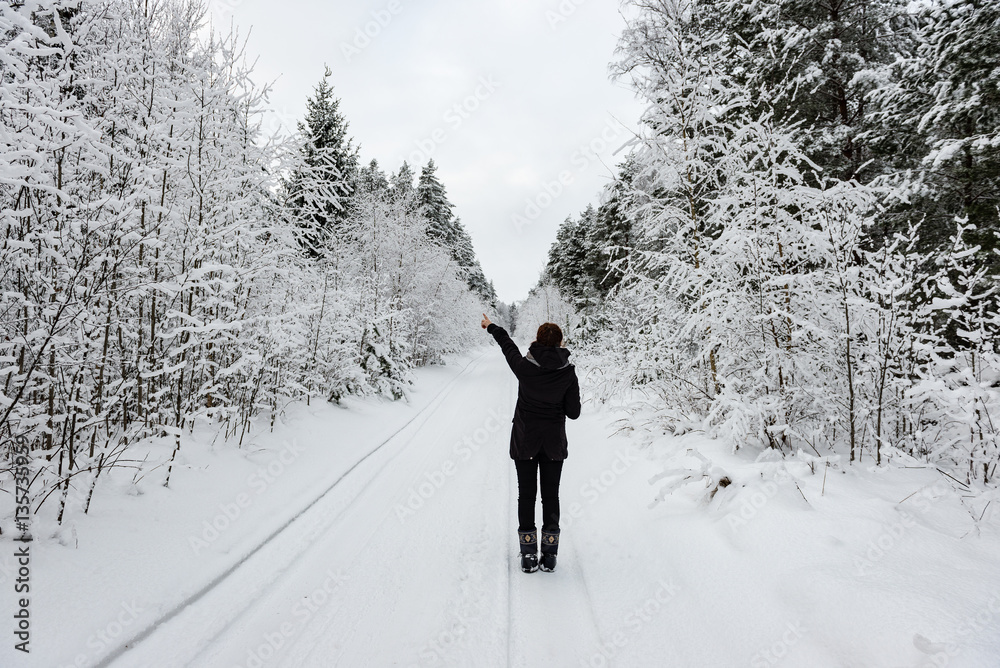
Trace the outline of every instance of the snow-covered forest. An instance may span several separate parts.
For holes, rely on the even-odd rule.
[[[339,60],[299,63],[287,39],[273,48],[309,74],[295,128],[272,129],[275,84],[264,83],[232,0],[0,0],[0,545],[0,615],[6,619],[0,666],[551,666],[995,667],[1000,653],[1000,489],[1000,3],[995,0],[620,0],[616,16],[600,1],[386,3],[347,12],[341,2],[260,3],[265,16],[291,15],[294,37]],[[518,358],[544,321],[560,324],[583,398],[578,420],[561,408],[569,455],[540,485],[558,529],[559,568],[521,572],[518,472],[510,461],[512,414],[522,401]],[[607,74],[592,91],[579,71],[608,19],[621,19]],[[575,86],[602,102],[616,90],[641,101],[635,119],[612,119],[610,111],[570,103]],[[429,143],[425,164],[387,163],[386,153]],[[507,278],[534,282],[522,301],[504,303]],[[579,185],[612,154],[607,187]],[[428,135],[406,135],[439,107],[447,110]],[[521,197],[496,201],[538,185],[528,226]],[[546,176],[565,147],[573,170]],[[347,114],[358,89],[367,112]],[[558,53],[558,68],[532,54]],[[596,116],[601,135],[581,136]]]
[[[206,33],[204,4],[191,0],[157,2],[44,0],[0,4],[0,387],[0,439],[4,468],[10,468],[15,437],[30,442],[31,512],[49,504],[61,519],[69,495],[85,512],[103,471],[113,466],[142,467],[128,448],[146,437],[173,437],[179,449],[182,433],[201,421],[215,425],[238,444],[256,414],[276,415],[293,399],[339,400],[349,394],[405,395],[409,369],[439,361],[442,354],[467,348],[474,339],[466,320],[496,301],[432,161],[417,174],[405,163],[397,173],[386,175],[375,161],[363,166],[327,75],[317,86],[295,136],[267,137],[260,127],[268,89],[253,85],[239,34]],[[156,472],[168,486],[172,466]]]
[[[600,399],[625,398],[674,432],[704,426],[736,448],[749,444],[822,455],[844,448],[851,461],[903,453],[950,466],[968,484],[992,481],[998,460],[998,304],[1000,173],[999,7],[979,1],[833,3],[637,1],[624,3],[629,22],[611,70],[648,104],[630,151],[599,202],[562,225],[539,284],[511,317],[524,324],[555,319],[593,356],[589,381]],[[339,400],[348,394],[404,395],[409,371],[476,341],[463,319],[483,307],[501,308],[432,163],[386,175],[376,162],[363,164],[326,71],[294,136],[267,136],[260,127],[268,89],[253,84],[239,34],[205,33],[205,7],[194,1],[85,3],[48,0],[0,6],[3,232],[0,307],[0,436],[31,441],[33,505],[64,506],[72,489],[86,504],[104,468],[130,461],[128,446],[149,436],[176,438],[202,420],[239,439],[262,410],[274,416],[292,399]]]
[[[647,102],[640,134],[599,203],[563,223],[538,286],[522,310],[560,301],[574,307],[573,340],[602,361],[591,368],[591,383],[602,398],[629,396],[638,422],[678,432],[703,427],[735,448],[753,446],[880,463],[901,454],[947,469],[961,484],[976,487],[993,482],[1000,457],[1000,358],[996,345],[1000,322],[1000,221],[1000,4],[978,0],[874,1],[850,2],[635,0],[612,72]]]

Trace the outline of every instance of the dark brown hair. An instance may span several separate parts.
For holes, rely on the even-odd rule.
[[[541,345],[545,346],[558,347],[561,343],[563,339],[563,335],[558,325],[546,322],[539,326],[536,336],[536,342]]]

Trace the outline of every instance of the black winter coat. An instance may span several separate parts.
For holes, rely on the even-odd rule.
[[[518,396],[512,423],[510,455],[513,460],[533,459],[542,449],[551,460],[560,461],[567,458],[566,418],[575,419],[579,417],[581,410],[578,380],[573,366],[567,361],[570,353],[566,348],[547,346],[532,342],[527,356],[522,357],[517,346],[502,327],[490,323],[487,330],[498,342],[509,366],[519,381]]]

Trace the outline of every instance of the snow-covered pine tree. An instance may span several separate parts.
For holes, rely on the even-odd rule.
[[[425,221],[426,234],[448,252],[463,274],[470,289],[482,299],[485,304],[492,304],[496,299],[496,295],[486,278],[473,249],[471,239],[461,222],[453,213],[454,205],[448,200],[445,187],[436,174],[437,167],[432,159],[422,170],[416,190],[420,210]]]
[[[408,163],[404,161],[399,170],[394,174],[389,179],[395,198],[401,201],[406,201],[415,206],[419,206],[419,202],[416,196],[415,173]]]
[[[336,98],[330,80],[333,72],[327,67],[311,98],[307,99],[307,116],[299,125],[303,157],[302,166],[291,175],[286,186],[291,204],[298,210],[297,217],[303,229],[303,244],[311,254],[315,254],[314,246],[322,245],[323,238],[335,234],[339,223],[344,219],[358,169],[358,149],[347,134],[348,123],[340,110],[340,100]]]
[[[422,170],[417,187],[418,199],[424,217],[426,221],[426,234],[446,248],[452,248],[456,240],[456,232],[454,224],[453,204],[448,200],[445,187],[436,175],[437,167],[433,160],[429,160]]]
[[[497,297],[492,282],[487,279],[479,261],[476,256],[471,237],[458,218],[455,218],[455,240],[452,255],[464,276],[469,289],[481,299],[484,305],[491,306],[496,305]]]
[[[598,307],[619,283],[628,265],[628,253],[633,244],[633,224],[628,214],[628,207],[634,185],[633,181],[637,167],[631,158],[619,167],[619,176],[604,190],[602,203],[595,209],[591,204],[581,214],[578,221],[569,216],[558,228],[555,241],[550,248],[545,273],[568,299],[573,300],[579,310],[587,312],[594,317],[598,317]]]
[[[634,180],[636,169],[630,158],[618,167],[618,173],[614,181],[605,188],[601,205],[597,208],[597,217],[595,223],[589,232],[587,242],[595,256],[591,266],[595,286],[602,296],[606,296],[617,286],[628,267],[628,250],[633,244],[632,222],[625,212],[630,204],[630,194],[635,188]]]
[[[595,259],[588,238],[588,226],[593,223],[596,213],[591,205],[581,216],[580,220],[574,220],[570,216],[562,223],[557,231],[556,240],[550,248],[545,272],[564,295],[577,305],[578,309],[584,309],[588,297],[594,296],[594,289],[588,270]]]
[[[964,232],[969,242],[980,247],[979,259],[997,271],[1000,267],[997,255],[992,252],[997,246],[995,233],[1000,230],[997,208],[1000,204],[1000,42],[1000,7],[995,3],[979,0],[935,0],[921,5],[917,14],[916,54],[904,63],[899,93],[885,100],[905,110],[907,117],[894,116],[919,136],[926,148],[918,174],[920,182],[917,187],[921,213],[930,214],[921,226],[943,248],[949,247],[955,215],[963,218],[974,227]]]
[[[727,0],[705,10],[713,12],[713,19],[727,28],[734,41],[747,45],[735,57],[728,70],[751,91],[760,92],[766,108],[779,124],[798,123],[803,127],[802,144],[807,156],[822,169],[824,177],[867,182],[883,173],[882,161],[896,158],[873,149],[866,139],[872,109],[866,96],[879,82],[875,73],[885,64],[893,62],[908,35],[905,16],[906,0],[878,0],[838,1],[821,3],[798,0],[765,0],[749,3],[736,0]]]

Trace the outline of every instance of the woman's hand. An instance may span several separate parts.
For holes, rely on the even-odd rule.
[[[484,314],[483,313],[483,318],[481,322],[481,327],[484,329],[488,328],[489,325],[492,324],[489,318]]]

